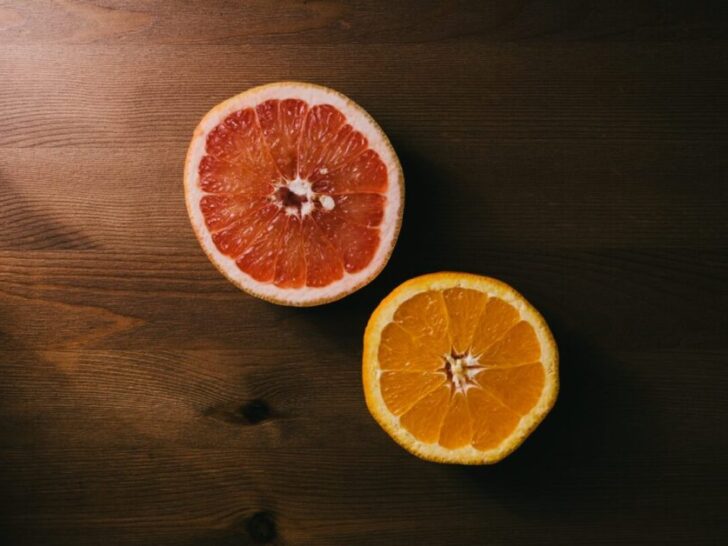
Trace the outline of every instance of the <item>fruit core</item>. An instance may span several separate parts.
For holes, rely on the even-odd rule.
[[[463,392],[471,386],[475,386],[475,376],[484,368],[476,357],[467,352],[463,354],[457,353],[453,350],[450,354],[443,355],[444,362],[442,370],[445,374],[451,387],[458,391]]]
[[[333,209],[335,205],[333,198],[329,195],[324,193],[317,193],[313,191],[312,184],[308,181],[298,177],[290,181],[283,181],[276,185],[275,189],[271,196],[271,201],[281,209],[289,216],[304,217],[310,214],[316,209],[323,209],[323,211],[329,211]]]

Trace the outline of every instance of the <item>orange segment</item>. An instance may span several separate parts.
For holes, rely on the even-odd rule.
[[[422,347],[413,340],[412,336],[397,323],[392,322],[385,327],[382,333],[378,356],[381,368],[385,370],[408,370],[435,371],[442,367],[442,356],[430,353],[428,347]]]
[[[416,340],[417,345],[430,354],[444,355],[450,351],[449,322],[446,307],[441,293],[437,291],[429,291],[417,294],[401,304],[394,314],[394,322],[398,324]]]
[[[539,399],[545,383],[545,376],[543,365],[539,362],[516,367],[483,369],[475,378],[478,384],[506,406],[521,415],[525,415],[535,406]]]
[[[481,365],[492,367],[501,367],[514,366],[538,361],[540,357],[540,345],[532,325],[525,321],[521,321],[510,328],[502,338],[483,352],[479,359]]]
[[[449,325],[453,349],[458,353],[464,353],[470,349],[474,333],[482,314],[488,297],[481,292],[472,289],[452,288],[442,291],[449,318]]]
[[[519,423],[521,416],[506,407],[485,391],[481,389],[469,389],[467,398],[470,411],[473,416],[473,436],[472,443],[473,447],[482,450],[494,448],[499,445],[510,436]]]
[[[473,424],[467,399],[468,397],[468,392],[456,392],[449,402],[449,407],[440,431],[439,444],[444,447],[450,449],[454,449],[462,447],[470,443],[473,436]]]
[[[492,345],[502,338],[519,320],[519,315],[517,310],[511,305],[499,298],[493,297],[488,300],[482,313],[473,335],[472,348],[474,354],[482,354]]]
[[[446,379],[444,374],[436,374],[423,372],[403,371],[384,371],[381,376],[382,392],[385,402],[392,413],[399,415],[408,410],[428,394],[445,383]]]
[[[553,338],[541,316],[524,298],[509,286],[490,278],[461,273],[438,273],[412,279],[394,290],[377,308],[370,319],[364,338],[363,377],[367,406],[377,421],[397,442],[416,455],[434,461],[470,464],[495,463],[518,447],[552,407],[558,390],[558,357]]]
[[[429,443],[436,442],[438,439],[443,421],[447,413],[449,404],[450,390],[447,386],[443,385],[421,399],[410,409],[400,417],[400,422],[414,437],[423,442]]]

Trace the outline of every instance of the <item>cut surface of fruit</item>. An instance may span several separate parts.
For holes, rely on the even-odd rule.
[[[386,264],[398,236],[403,209],[404,185],[400,163],[384,132],[362,108],[340,93],[322,86],[297,82],[282,82],[253,88],[218,105],[205,116],[196,129],[187,154],[184,180],[187,209],[194,231],[209,260],[235,285],[256,296],[282,305],[315,305],[339,299],[370,282]]]
[[[487,464],[497,462],[517,448],[552,408],[558,392],[558,352],[550,330],[541,315],[517,292],[506,284],[491,278],[472,274],[443,272],[417,277],[402,284],[383,300],[371,316],[365,332],[363,358],[363,384],[367,405],[374,418],[401,446],[421,458],[439,462],[467,464]]]

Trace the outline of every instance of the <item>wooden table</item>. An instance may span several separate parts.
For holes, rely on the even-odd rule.
[[[728,274],[728,16],[724,2],[477,1],[444,2],[45,0],[3,0],[0,4],[0,539],[2,545],[220,545],[249,544],[369,546],[524,544],[723,544],[727,543]],[[391,263],[374,284],[341,302],[308,310],[276,307],[241,294],[208,263],[191,232],[183,201],[182,164],[191,131],[210,106],[251,86],[284,78],[318,82],[343,91],[364,106],[386,129],[403,161],[408,193],[403,232]],[[400,450],[376,424],[365,409],[360,381],[361,338],[366,320],[380,297],[410,276],[443,269],[472,271],[500,277],[524,292],[551,323],[562,354],[562,393],[554,411],[519,451],[497,466],[468,468],[425,463]]]

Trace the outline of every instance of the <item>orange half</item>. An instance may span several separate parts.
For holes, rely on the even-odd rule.
[[[516,449],[552,408],[558,392],[558,351],[552,335],[542,316],[514,289],[501,281],[473,274],[444,272],[417,277],[402,284],[383,300],[371,316],[364,336],[363,383],[367,405],[374,418],[401,446],[423,459],[446,463],[477,464],[495,463]]]

